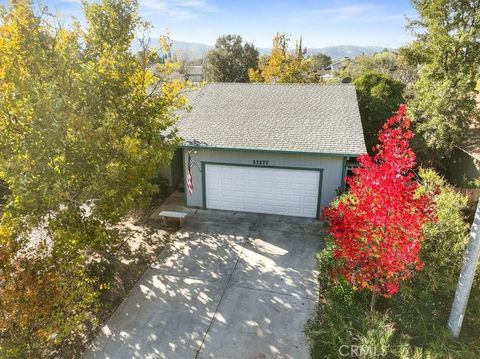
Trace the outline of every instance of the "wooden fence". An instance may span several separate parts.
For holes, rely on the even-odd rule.
[[[462,194],[466,196],[468,199],[469,204],[473,204],[477,203],[480,197],[480,188],[462,188],[456,187],[455,189],[457,192]]]

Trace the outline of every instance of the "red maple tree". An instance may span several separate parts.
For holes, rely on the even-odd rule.
[[[334,275],[341,276],[358,290],[368,290],[372,292],[372,311],[378,294],[388,298],[398,292],[400,282],[406,279],[423,266],[419,256],[423,237],[422,227],[425,222],[433,219],[433,204],[426,195],[416,195],[417,184],[413,170],[416,165],[416,157],[410,146],[410,141],[414,135],[410,129],[410,122],[406,115],[406,106],[401,105],[395,116],[388,119],[379,133],[379,144],[375,146],[373,155],[364,154],[358,157],[359,168],[354,169],[352,177],[346,179],[350,191],[341,198],[337,205],[324,210],[323,217],[327,221],[328,230],[334,242],[333,255],[336,267]]]

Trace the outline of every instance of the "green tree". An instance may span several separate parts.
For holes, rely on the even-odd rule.
[[[130,51],[136,33],[145,31],[145,25],[138,16],[136,0],[105,0],[84,4],[86,28],[75,22],[67,27],[57,25],[60,21],[44,12],[36,14],[30,0],[11,0],[9,6],[0,10],[0,176],[11,190],[0,218],[0,357],[41,357],[78,329],[94,308],[100,288],[109,284],[94,268],[105,262],[118,240],[112,228],[133,207],[144,203],[157,189],[154,182],[159,167],[171,159],[178,140],[174,131],[167,131],[176,124],[175,111],[183,107],[185,100],[179,95],[184,84],[154,76],[151,66],[157,55],[143,40],[142,56],[137,56]],[[158,65],[156,73],[166,74],[172,70],[172,63]]]
[[[355,79],[363,75],[364,74],[373,72],[388,75],[404,83],[409,87],[414,83],[417,77],[417,71],[416,64],[412,63],[411,59],[407,58],[408,54],[404,50],[404,48],[400,48],[398,51],[394,52],[386,50],[370,55],[365,55],[359,56],[346,62],[344,66],[337,73],[338,77],[343,78],[348,77]]]
[[[205,77],[207,81],[220,82],[249,82],[248,69],[257,67],[259,54],[255,47],[249,43],[242,44],[242,37],[238,35],[225,35],[218,38],[213,49],[208,52],[205,61]]]
[[[311,56],[309,56],[309,58],[312,63],[312,65],[316,71],[324,69],[328,67],[332,62],[332,61],[331,57],[325,54],[319,53],[318,53]]]
[[[339,72],[340,77],[350,77],[354,79],[366,73],[373,72],[390,75],[393,75],[397,68],[397,58],[396,54],[387,50],[370,55],[362,55],[348,61],[346,63]]]
[[[476,93],[475,88],[480,69],[480,1],[414,0],[413,4],[419,13],[419,19],[409,25],[418,38],[405,50],[410,52],[409,58],[420,66],[419,78],[413,88],[413,99],[410,103],[410,111],[417,132],[421,134],[422,143],[429,158],[446,159],[451,151],[467,136],[469,125],[480,119],[475,100]]]
[[[389,75],[378,73],[367,73],[360,76],[353,81],[357,91],[359,106],[367,149],[370,152],[372,148],[377,142],[378,133],[384,123],[384,119],[392,116],[395,112],[400,104],[404,103],[403,92],[406,86],[401,82],[396,80]]]

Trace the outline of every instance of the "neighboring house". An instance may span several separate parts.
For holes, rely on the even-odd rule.
[[[351,60],[347,57],[344,57],[343,59],[335,61],[331,65],[324,69],[318,71],[319,78],[325,80],[331,79],[335,77],[335,73],[346,65],[347,61]]]
[[[324,79],[324,80],[333,78],[333,75],[331,70],[327,69],[320,69],[322,70],[318,70],[317,73],[320,79]]]
[[[189,101],[192,111],[182,115],[178,124],[179,134],[184,140],[181,150],[185,185],[185,199],[187,206],[214,209],[263,213],[318,218],[321,207],[326,206],[335,198],[338,190],[344,187],[344,178],[349,160],[366,151],[355,89],[353,85],[289,84],[265,84],[211,83],[191,94]],[[194,187],[191,195],[188,190],[189,155],[194,164],[191,168]],[[181,170],[177,156],[177,168],[171,171],[173,177],[180,178],[174,174]]]
[[[332,72],[340,70],[344,65],[345,67],[345,63],[351,59],[348,57],[344,57],[343,59],[339,60],[336,61],[331,64],[327,69],[332,71]]]
[[[200,84],[203,80],[203,66],[201,65],[195,65],[191,66],[186,66],[185,71],[185,78],[193,84],[196,85]]]
[[[154,64],[149,67],[149,71],[160,81],[164,81],[165,79],[178,81],[183,82],[185,81],[185,77],[182,73],[178,71],[174,71],[170,73],[166,74],[162,73],[158,71],[157,64]],[[155,85],[152,85],[147,91],[148,93],[152,91],[153,89],[157,89]]]

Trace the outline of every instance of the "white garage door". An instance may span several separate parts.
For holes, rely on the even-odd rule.
[[[206,207],[212,209],[252,212],[305,217],[316,217],[317,213],[319,186],[320,180],[320,172],[315,170],[301,170],[255,167],[234,166],[205,164],[205,177]]]

